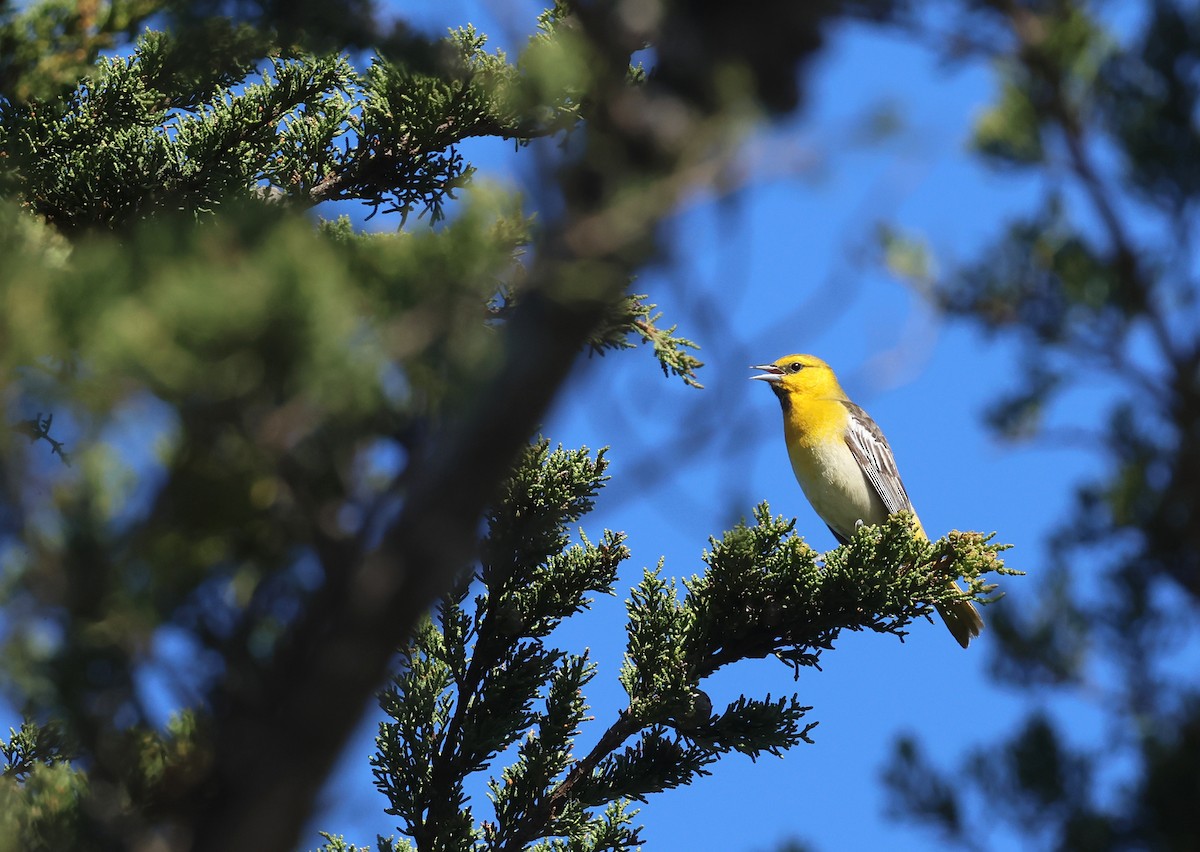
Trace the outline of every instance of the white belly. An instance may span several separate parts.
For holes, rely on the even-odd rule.
[[[800,447],[789,453],[795,475],[811,505],[824,522],[842,537],[850,538],[860,520],[863,524],[876,524],[885,520],[888,514],[882,501],[845,444],[838,441],[824,443],[818,447]]]

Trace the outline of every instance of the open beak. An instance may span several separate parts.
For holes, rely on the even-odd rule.
[[[773,364],[765,364],[763,365],[751,365],[750,369],[763,371],[762,373],[748,377],[752,380],[762,380],[774,385],[780,384],[784,371],[779,367]]]

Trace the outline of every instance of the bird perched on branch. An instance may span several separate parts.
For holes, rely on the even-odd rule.
[[[796,354],[750,368],[763,372],[750,378],[768,382],[782,405],[785,439],[794,474],[811,505],[841,544],[847,543],[858,524],[881,524],[891,513],[914,510],[900,478],[892,452],[879,427],[862,408],[850,401],[829,365],[812,355]],[[964,600],[936,607],[951,633],[964,649],[983,627],[983,622],[972,602]],[[949,584],[962,591],[953,579]]]

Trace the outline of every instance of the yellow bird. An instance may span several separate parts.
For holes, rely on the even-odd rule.
[[[859,523],[874,525],[883,522],[890,514],[904,510],[914,511],[898,472],[892,452],[881,430],[864,410],[850,401],[828,364],[812,355],[801,354],[785,356],[770,364],[751,367],[764,372],[751,378],[768,382],[782,405],[785,439],[794,474],[811,505],[839,542],[845,545]],[[983,627],[982,619],[970,600],[937,607],[940,614],[955,639],[964,649]],[[952,580],[950,585],[960,591],[958,584]]]

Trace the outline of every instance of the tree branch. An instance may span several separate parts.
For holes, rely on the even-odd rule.
[[[1163,355],[1169,363],[1178,364],[1180,356],[1165,319],[1153,298],[1153,288],[1142,270],[1138,254],[1106,186],[1088,154],[1087,128],[1066,96],[1060,66],[1046,55],[1042,45],[1047,33],[1040,16],[1010,0],[995,0],[995,5],[1010,21],[1013,31],[1022,47],[1021,58],[1033,74],[1044,82],[1051,95],[1048,112],[1062,130],[1072,171],[1079,180],[1105,230],[1113,254],[1112,265],[1127,291],[1139,298],[1141,310]]]
[[[327,575],[349,578],[319,594],[260,679],[249,684],[227,677],[216,698],[217,751],[206,789],[213,791],[195,821],[195,849],[234,852],[291,849],[322,782],[384,676],[395,651],[434,600],[446,593],[475,555],[479,518],[566,378],[573,361],[616,300],[621,298],[635,268],[653,256],[658,222],[671,210],[683,186],[670,180],[691,162],[711,158],[713,141],[729,142],[731,134],[711,131],[716,105],[683,101],[664,83],[632,88],[626,82],[629,56],[655,34],[629,31],[618,13],[603,4],[586,4],[575,11],[595,50],[588,136],[579,159],[558,173],[564,213],[547,227],[532,260],[523,297],[505,327],[506,353],[498,373],[479,389],[474,406],[414,460],[400,512],[377,548],[358,564],[326,565]],[[789,4],[788,22],[804,32],[789,56],[782,88],[794,87],[794,61],[817,48],[811,36],[827,9],[798,12]],[[667,100],[682,107],[670,111],[674,123],[669,134],[657,125]],[[626,204],[630,190],[659,189],[636,207]],[[747,37],[735,47],[749,53],[759,43]]]

